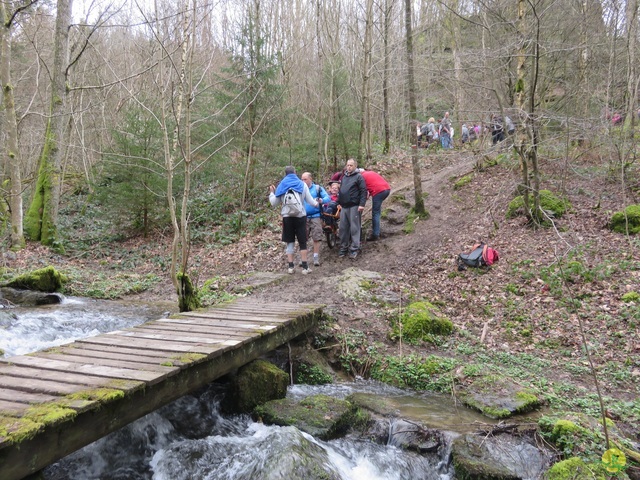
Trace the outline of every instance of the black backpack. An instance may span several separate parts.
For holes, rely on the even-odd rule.
[[[460,253],[457,258],[458,270],[463,270],[468,267],[472,267],[476,268],[484,266],[485,264],[483,257],[483,249],[484,245],[481,244],[475,248],[468,253]]]
[[[483,243],[476,243],[468,253],[460,253],[457,258],[458,271],[464,270],[468,267],[472,267],[476,268],[483,267],[488,267],[499,260],[499,255],[497,251]]]

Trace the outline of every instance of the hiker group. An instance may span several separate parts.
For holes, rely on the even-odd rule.
[[[493,114],[490,118],[488,125],[476,122],[464,122],[461,126],[461,144],[473,143],[484,135],[490,134],[494,145],[506,139],[506,134],[511,135],[515,134],[515,125],[511,118],[505,115],[504,120],[500,114]],[[431,116],[426,123],[417,122],[417,145],[414,147],[427,148],[435,144],[439,144],[444,149],[454,149],[454,144],[453,140],[454,134],[454,129],[451,122],[449,112],[445,112],[443,118],[438,122]]]
[[[381,234],[380,226],[382,203],[390,194],[390,184],[379,174],[370,170],[358,169],[355,159],[349,159],[343,170],[334,174],[328,184],[329,192],[322,186],[314,183],[312,173],[304,172],[299,179],[293,166],[286,166],[285,175],[277,187],[273,184],[269,188],[269,200],[272,206],[281,206],[282,225],[282,240],[286,245],[286,253],[288,265],[288,273],[293,274],[295,270],[294,258],[295,242],[297,240],[300,252],[302,274],[311,273],[310,262],[308,255],[308,237],[313,243],[313,266],[320,266],[320,244],[324,233],[322,220],[323,212],[331,217],[339,210],[339,257],[357,258],[361,250],[362,214],[368,197],[372,198],[372,230],[366,241],[374,241],[379,239]]]

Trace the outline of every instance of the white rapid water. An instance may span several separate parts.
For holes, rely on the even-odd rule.
[[[22,307],[0,310],[0,349],[4,351],[4,356],[20,355],[72,342],[75,340],[141,324],[147,321],[168,316],[167,306],[150,305],[133,302],[106,301],[76,298],[65,298],[61,304],[35,307]]]

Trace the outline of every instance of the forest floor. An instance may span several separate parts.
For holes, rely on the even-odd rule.
[[[364,243],[358,259],[338,258],[338,248],[331,250],[322,242],[321,263],[310,275],[301,275],[301,268],[281,281],[256,288],[247,294],[258,300],[324,304],[331,319],[327,336],[351,352],[351,356],[342,355],[339,361],[357,374],[366,374],[369,363],[361,361],[374,351],[379,355],[431,355],[453,359],[456,379],[462,383],[479,368],[506,375],[540,395],[555,410],[579,410],[598,417],[599,405],[583,342],[588,344],[609,416],[628,425],[636,437],[640,423],[640,302],[624,302],[623,294],[640,290],[640,242],[635,238],[611,232],[607,226],[612,214],[628,204],[639,202],[600,159],[581,153],[568,162],[561,153],[541,159],[541,187],[567,197],[573,207],[550,228],[532,229],[522,216],[506,220],[505,213],[520,180],[519,166],[504,145],[501,150],[480,153],[469,150],[417,152],[421,159],[424,197],[430,218],[413,223],[413,233],[405,233],[408,209],[414,202],[410,152],[399,153],[369,166],[389,179],[393,193],[383,205],[382,239]],[[154,259],[168,256],[168,238],[155,238],[153,242],[134,239],[105,255],[60,256],[31,244],[7,264],[19,270],[50,264],[66,272],[86,272],[82,283],[98,277],[111,278],[133,269],[140,275],[154,273],[164,280],[134,297],[142,301],[178,301],[167,273]],[[200,287],[207,279],[220,295],[257,272],[286,273],[286,267],[278,217],[274,208],[271,226],[224,246],[194,245],[190,253]],[[457,330],[451,337],[434,338],[433,342],[399,343],[390,339],[391,323],[411,301],[428,300],[453,322]],[[488,270],[470,269],[458,272],[454,259],[480,239],[498,250],[501,260]],[[345,273],[365,278],[356,289],[345,288]],[[370,211],[364,211],[364,228],[370,223]]]

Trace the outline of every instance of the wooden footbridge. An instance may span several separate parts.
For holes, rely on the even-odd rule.
[[[313,327],[322,314],[322,306],[278,303],[257,303],[246,300],[238,300],[232,303],[157,320],[129,329],[103,334],[32,354],[0,359],[0,479],[5,480],[22,479],[80,448],[201,387],[289,341]]]

